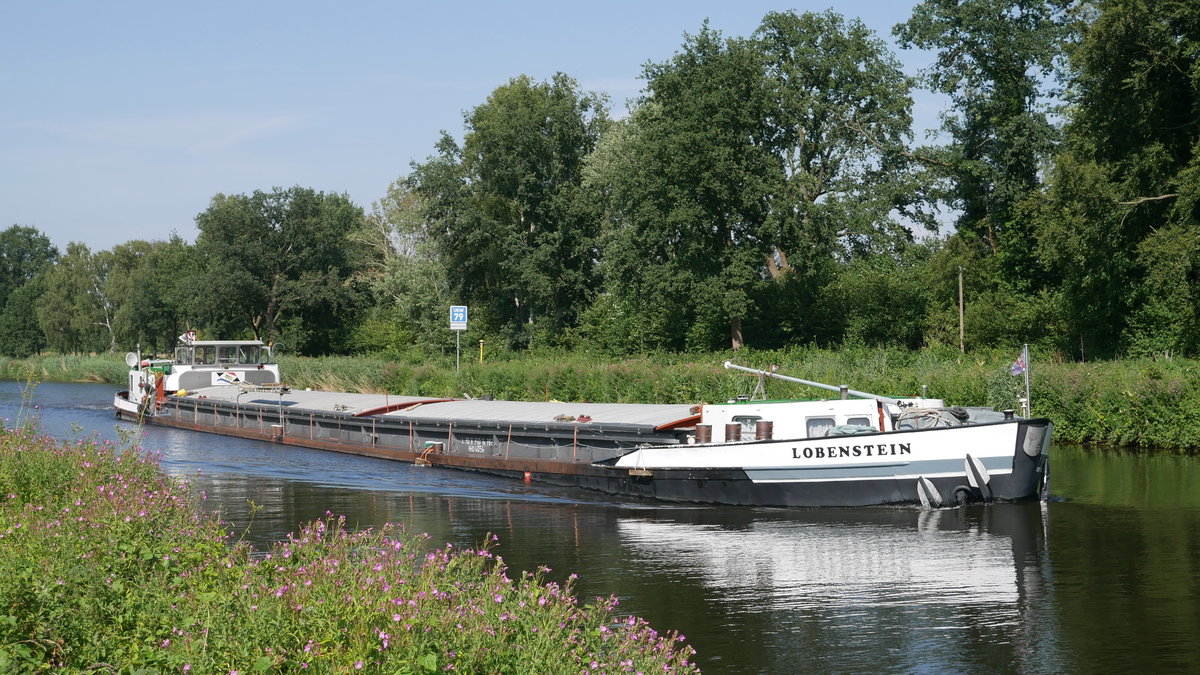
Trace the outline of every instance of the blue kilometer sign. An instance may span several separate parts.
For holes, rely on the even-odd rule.
[[[468,306],[450,306],[450,329],[456,331],[463,331],[467,330],[468,310]]]

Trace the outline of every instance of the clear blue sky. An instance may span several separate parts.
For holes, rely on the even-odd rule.
[[[10,0],[0,6],[0,230],[14,224],[38,227],[62,250],[69,241],[82,241],[98,251],[132,239],[165,239],[173,230],[191,242],[195,236],[194,218],[216,193],[242,193],[296,185],[348,195],[365,209],[385,194],[387,185],[429,155],[442,128],[461,138],[463,112],[483,102],[495,87],[522,73],[542,81],[560,70],[576,78],[584,89],[608,93],[617,116],[640,90],[643,63],[668,59],[705,20],[727,35],[749,36],[768,10],[826,10],[828,3],[773,4],[749,0],[561,2],[163,2],[68,2]],[[837,3],[836,11],[862,20],[890,43],[892,26],[908,17],[912,1]],[[918,137],[936,124],[942,101],[918,92],[915,114]],[[929,63],[929,55],[896,50],[910,75]]]

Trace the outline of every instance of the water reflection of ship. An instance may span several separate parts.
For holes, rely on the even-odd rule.
[[[828,649],[823,671],[857,667],[852,653],[887,650],[889,669],[958,670],[955,663],[965,653],[993,653],[1016,672],[1049,672],[1060,659],[1041,504],[1004,504],[991,507],[923,511],[892,509],[785,512],[756,512],[744,518],[729,510],[691,510],[621,518],[616,522],[625,549],[640,562],[707,588],[718,612],[738,615],[763,629],[821,643]],[[795,647],[789,644],[770,660],[782,663]],[[828,628],[838,628],[838,638],[829,637]]]
[[[742,519],[728,510],[681,510],[641,517],[622,517],[616,523],[623,543],[641,557],[688,569],[688,574],[712,588],[731,589],[736,600],[738,589],[754,589],[763,610],[842,606],[848,610],[861,605],[886,606],[986,604],[998,609],[1017,606],[1027,592],[1041,594],[1043,536],[1041,510],[1037,504],[1012,504],[990,509],[951,509],[928,511],[890,509],[785,513],[757,512]]]

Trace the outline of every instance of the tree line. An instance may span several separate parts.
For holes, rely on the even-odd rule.
[[[220,338],[257,336],[308,354],[443,348],[449,304],[470,305],[473,332],[516,349],[568,346],[612,353],[855,344],[916,347],[960,344],[959,278],[964,290],[963,342],[975,347],[1032,342],[1076,359],[1198,353],[1200,337],[1200,4],[1165,0],[925,0],[892,32],[901,48],[931,50],[934,64],[920,74],[906,74],[889,46],[860,22],[832,12],[770,12],[749,36],[728,36],[703,24],[669,59],[643,67],[644,88],[625,118],[613,118],[605,94],[585,91],[566,73],[541,81],[515,76],[466,113],[461,135],[442,132],[431,156],[411,166],[368,211],[343,196],[300,187],[216,197],[197,219],[197,240],[133,241],[97,253],[76,242],[59,252],[35,229],[16,225],[0,233],[0,352],[18,357],[47,349],[72,352],[169,347],[186,328]],[[943,94],[950,102],[934,141],[917,141],[912,132],[913,92],[921,88]]]

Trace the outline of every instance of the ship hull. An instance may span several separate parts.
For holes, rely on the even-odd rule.
[[[921,480],[928,481],[939,507],[969,500],[1015,500],[1036,498],[1044,484],[1051,425],[1044,419],[1016,419],[957,428],[886,432],[834,438],[754,441],[723,444],[689,445],[686,430],[619,424],[516,424],[493,420],[397,419],[376,415],[359,416],[348,412],[288,410],[281,406],[170,396],[141,418],[144,422],[188,430],[483,473],[548,484],[580,487],[609,494],[662,501],[751,506],[794,507],[851,506],[922,503]],[[118,394],[115,404],[117,416],[137,421],[140,410]],[[971,460],[983,471],[983,482],[972,476]]]

